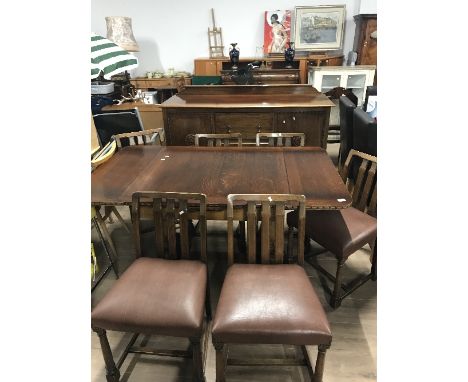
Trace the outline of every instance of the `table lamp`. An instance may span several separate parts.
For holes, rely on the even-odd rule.
[[[139,52],[139,47],[132,32],[132,21],[130,17],[116,16],[108,16],[110,17],[105,17],[107,26],[107,38],[129,52]]]

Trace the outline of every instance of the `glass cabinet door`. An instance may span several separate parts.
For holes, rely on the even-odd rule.
[[[333,74],[329,74],[331,75],[323,75],[322,77],[321,92],[325,93],[326,92],[336,87],[339,87],[341,82],[341,75]]]
[[[366,79],[366,74],[352,74],[347,76],[347,81],[346,88],[351,89],[358,99],[358,106],[362,106],[362,101],[364,98]]]

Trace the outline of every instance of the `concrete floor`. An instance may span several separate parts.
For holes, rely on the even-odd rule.
[[[338,309],[332,310],[328,304],[330,285],[307,263],[305,268],[326,312],[331,325],[333,337],[332,347],[328,350],[325,365],[324,382],[359,382],[376,381],[376,363],[377,283],[370,281],[345,299]],[[129,355],[121,368],[121,381],[162,382],[191,381],[192,360],[133,355]],[[226,269],[225,253],[226,249],[226,222],[208,222],[208,250],[212,306],[214,312]],[[230,366],[227,370],[227,381],[310,381],[304,367],[240,367]],[[230,355],[241,357],[257,355],[265,357],[286,356],[292,357],[300,352],[293,346],[270,345],[252,346],[230,347]],[[119,262],[122,271],[130,264],[134,257],[131,237],[117,221],[108,226],[118,252]],[[370,249],[365,247],[352,256],[345,267],[345,277],[355,278],[356,274],[368,272],[370,268]],[[106,382],[105,369],[99,342],[97,336],[91,331],[92,343],[92,382]],[[188,349],[188,340],[163,337],[142,337],[136,342],[145,341],[149,344],[165,348]],[[130,335],[116,332],[108,332],[110,344],[116,359],[130,338]],[[115,275],[110,271],[92,294],[92,307],[98,302],[115,281]],[[215,381],[215,352],[209,337],[205,370],[206,382]],[[336,262],[331,255],[324,253],[317,257],[321,265],[332,271]],[[118,208],[125,220],[130,223],[128,208]],[[337,145],[328,145],[332,159],[336,160]],[[320,252],[320,247],[312,243],[309,255]],[[316,348],[310,347],[311,359],[315,360]],[[98,245],[96,250],[102,254]]]

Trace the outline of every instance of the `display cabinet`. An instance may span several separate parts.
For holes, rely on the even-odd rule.
[[[365,100],[367,86],[371,86],[374,81],[376,67],[373,65],[359,65],[355,66],[341,66],[309,67],[308,83],[314,86],[320,92],[325,93],[336,87],[342,87],[346,89],[351,89],[358,99],[358,106],[362,106]]]

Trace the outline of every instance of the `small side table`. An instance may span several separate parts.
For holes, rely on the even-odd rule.
[[[130,82],[136,89],[140,89],[144,91],[154,90],[159,91],[157,96],[158,100],[158,103],[161,103],[172,96],[182,89],[187,85],[191,85],[192,81],[192,77],[168,77],[156,78],[136,77],[138,78],[131,79]]]

